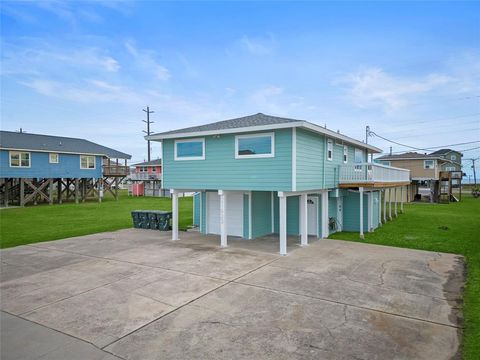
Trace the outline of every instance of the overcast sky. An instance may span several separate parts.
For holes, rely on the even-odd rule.
[[[258,112],[307,120],[364,140],[366,124],[379,135],[403,144],[423,148],[480,140],[480,2],[330,3],[326,2],[143,2],[55,1],[15,2],[1,1],[1,129],[16,130],[21,127],[28,132],[85,138],[132,154],[134,163],[146,158],[146,146],[142,132],[144,128],[142,108],[149,105],[154,112],[152,129],[157,132],[252,114]],[[392,144],[394,152],[408,149],[372,136],[368,141],[387,152]],[[465,158],[480,157],[479,148],[465,152]],[[480,147],[477,143],[456,146],[460,150]],[[153,158],[159,157],[159,145],[153,145]]]

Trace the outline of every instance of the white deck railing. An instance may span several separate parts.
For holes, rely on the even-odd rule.
[[[128,178],[132,180],[161,180],[161,173],[151,173],[143,172],[140,172],[136,173],[131,173]]]
[[[387,183],[410,182],[410,170],[372,163],[360,163],[362,164],[341,165],[339,173],[339,184],[358,183]]]

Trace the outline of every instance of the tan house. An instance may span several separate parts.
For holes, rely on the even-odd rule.
[[[411,178],[412,181],[420,181],[439,180],[439,172],[444,170],[445,167],[449,164],[453,165],[451,160],[447,159],[435,154],[422,154],[415,152],[402,153],[404,154],[386,155],[382,156],[376,159],[377,162],[384,165],[402,168],[410,170]]]
[[[408,152],[402,154],[386,155],[379,157],[375,161],[383,165],[401,168],[410,170],[411,182],[405,194],[406,198],[401,200],[406,201],[412,201],[419,198],[423,195],[429,197],[431,201],[437,201],[439,192],[439,176],[441,171],[452,168],[456,165],[452,160],[447,157],[440,156],[439,154],[423,154],[415,152]]]

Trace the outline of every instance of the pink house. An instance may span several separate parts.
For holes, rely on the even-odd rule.
[[[162,168],[161,159],[159,159],[141,163],[133,165],[134,169],[130,174],[129,179],[132,183],[131,195],[135,196],[165,196],[161,188],[161,184],[162,174],[161,176]]]

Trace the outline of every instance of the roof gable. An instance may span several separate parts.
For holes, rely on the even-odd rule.
[[[46,135],[36,134],[5,131],[0,131],[0,148],[9,149],[65,153],[86,154],[104,155],[111,158],[126,159],[130,159],[131,155],[103,146],[84,139]]]

